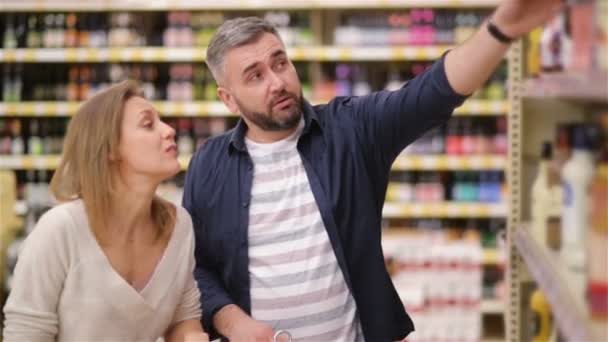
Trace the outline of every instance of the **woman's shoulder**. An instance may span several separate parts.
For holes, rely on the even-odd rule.
[[[74,227],[79,220],[86,216],[86,212],[84,208],[84,205],[81,200],[73,200],[75,201],[63,202],[51,208],[41,216],[34,230],[46,230],[51,229],[58,230],[69,230]]]
[[[28,236],[25,242],[30,248],[30,250],[36,250],[41,253],[45,253],[48,249],[55,250],[60,250],[67,251],[70,247],[74,238],[75,228],[77,221],[84,211],[82,204],[75,201],[71,201],[56,205],[44,213],[40,218],[32,231]]]
[[[176,220],[175,229],[181,233],[180,235],[191,235],[193,227],[192,226],[192,222],[191,217],[187,210],[179,205],[175,205],[176,215]]]

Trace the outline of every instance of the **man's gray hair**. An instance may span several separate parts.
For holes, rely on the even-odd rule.
[[[225,21],[218,29],[214,35],[207,50],[206,62],[215,79],[218,83],[224,71],[223,65],[225,56],[228,51],[232,49],[252,42],[259,38],[262,33],[272,33],[280,39],[280,36],[274,26],[267,21],[257,17],[243,17]]]

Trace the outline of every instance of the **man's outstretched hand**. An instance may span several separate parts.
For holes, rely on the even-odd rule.
[[[519,38],[536,28],[542,25],[557,14],[563,8],[564,0],[503,0],[493,14],[491,19],[504,34],[514,39]]]

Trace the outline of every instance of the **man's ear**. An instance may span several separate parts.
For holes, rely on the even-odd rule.
[[[229,90],[221,86],[220,85],[217,89],[217,94],[220,99],[226,106],[230,111],[232,113],[241,115],[239,108],[239,107],[236,102],[233,95],[231,94]]]

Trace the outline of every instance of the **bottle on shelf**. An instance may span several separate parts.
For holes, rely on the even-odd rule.
[[[496,132],[494,138],[494,153],[497,154],[506,155],[508,149],[507,126],[507,119],[503,117],[496,118]]]
[[[372,91],[370,85],[367,80],[365,67],[361,65],[356,65],[353,72],[354,83],[352,91],[354,96],[364,96],[370,94]]]
[[[587,196],[587,190],[593,176],[594,163],[590,143],[585,126],[579,125],[574,128],[572,149],[572,154],[570,158],[565,164],[561,172],[563,194],[562,241],[561,256],[576,280],[575,285],[575,292],[583,296],[586,259],[585,250],[586,234],[589,227],[588,215],[589,203]]]
[[[194,142],[191,133],[191,123],[190,119],[180,118],[178,122],[177,140],[178,154],[181,156],[190,156],[194,151]]]
[[[591,208],[589,216],[590,228],[587,240],[588,244],[588,253],[587,257],[590,261],[588,266],[587,283],[587,300],[591,315],[595,320],[608,321],[608,261],[605,256],[608,249],[608,212],[606,209],[608,206],[608,150],[604,150],[590,187],[590,196]]]
[[[11,121],[4,119],[0,119],[0,154],[4,155],[11,154],[12,145],[11,132]]]
[[[11,123],[11,133],[12,137],[11,154],[14,155],[23,155],[25,152],[25,144],[22,135],[21,124],[21,120],[13,120]]]
[[[17,48],[17,39],[15,29],[15,24],[14,20],[15,20],[14,16],[10,15],[6,17],[3,38],[3,49],[13,49]]]
[[[553,330],[553,319],[550,305],[544,293],[537,289],[532,294],[529,301],[529,306],[534,324],[531,325],[530,337],[532,342],[546,342],[550,341]]]
[[[33,119],[30,121],[29,132],[29,136],[27,145],[28,147],[28,154],[35,155],[41,155],[43,152],[42,140],[39,135],[40,131],[39,126],[39,122],[37,119]]]
[[[402,79],[397,68],[393,67],[389,72],[388,80],[384,88],[385,90],[392,91],[400,89],[404,84],[405,83]]]
[[[31,14],[28,18],[28,25],[26,43],[26,48],[38,48],[42,47],[43,42],[42,37],[42,18],[37,14]]]
[[[562,193],[559,181],[559,174],[552,168],[553,156],[553,150],[550,142],[544,142],[542,146],[541,159],[538,166],[538,170],[532,186],[531,197],[532,210],[531,215],[532,219],[531,224],[532,235],[541,245],[545,246],[549,245],[548,237],[550,225],[555,224],[550,222],[559,216],[561,211]]]
[[[336,67],[336,96],[352,96],[352,84],[350,80],[351,73],[351,69],[348,65],[344,64],[338,64]]]
[[[458,155],[462,153],[462,134],[460,128],[459,121],[454,119],[453,119],[448,122],[447,127],[447,134],[445,142],[446,146],[445,147],[447,155]]]

